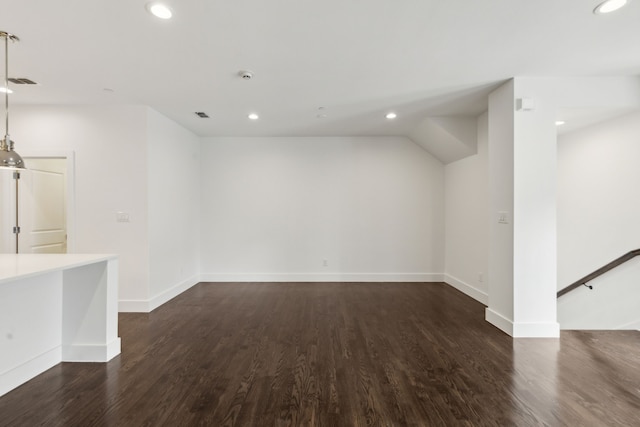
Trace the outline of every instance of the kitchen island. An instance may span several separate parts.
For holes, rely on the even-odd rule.
[[[106,362],[120,354],[120,340],[118,333],[118,260],[116,255],[71,254],[0,254],[0,396],[48,369],[61,362]]]

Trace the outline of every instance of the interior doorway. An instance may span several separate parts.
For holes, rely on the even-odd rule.
[[[73,250],[72,232],[73,228],[73,153],[61,154],[54,154],[23,155],[27,169],[19,171],[17,176],[13,170],[0,170],[0,249],[2,253],[16,253],[16,246],[19,253],[66,253]],[[16,234],[16,215],[18,230]]]
[[[16,217],[15,210],[16,203],[14,179],[12,170],[0,168],[0,253],[15,253],[15,236],[13,232]]]
[[[21,174],[21,191],[19,195],[20,217],[19,249],[19,253],[67,253],[67,227],[66,208],[67,204],[66,185],[66,159],[60,158],[31,158],[26,160],[29,168],[27,172]]]

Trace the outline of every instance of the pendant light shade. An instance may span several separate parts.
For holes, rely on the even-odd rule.
[[[5,106],[6,114],[4,138],[0,142],[0,168],[21,169],[25,169],[24,161],[18,153],[14,151],[14,142],[10,139],[9,130],[9,100],[8,55],[8,47],[9,41],[19,41],[19,37],[4,31],[0,31],[0,38],[4,38],[5,52]]]
[[[16,169],[25,169],[24,162],[22,158],[18,153],[13,150],[13,141],[9,140],[8,144],[4,138],[0,143],[0,167]]]

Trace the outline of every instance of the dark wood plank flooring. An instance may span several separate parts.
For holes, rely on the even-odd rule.
[[[8,426],[536,426],[640,426],[640,332],[631,331],[564,331],[560,339],[512,339],[484,321],[484,306],[444,284],[313,283],[283,284],[215,284],[201,283],[150,314],[120,314],[123,354],[107,364],[62,363],[0,398],[0,426]]]

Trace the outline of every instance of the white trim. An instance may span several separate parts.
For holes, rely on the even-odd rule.
[[[118,300],[118,312],[123,313],[147,313],[151,311],[149,308],[149,300]]]
[[[486,321],[492,324],[514,338],[558,338],[560,335],[560,325],[556,322],[537,322],[535,323],[515,322],[487,307],[485,311],[485,317]]]
[[[28,381],[47,370],[61,362],[61,346],[56,347],[20,365],[0,374],[0,397],[15,388]]]
[[[62,360],[66,362],[107,362],[119,354],[121,350],[121,338],[117,338],[106,345],[78,345],[62,346]]]
[[[472,286],[448,274],[444,274],[444,282],[467,295],[486,306],[488,305],[488,295],[487,293]]]
[[[640,330],[640,319],[638,319],[618,326],[612,329],[617,330]]]
[[[513,323],[513,337],[518,338],[559,338],[560,334],[560,326],[558,322],[550,322],[522,323]]]
[[[0,199],[0,229],[7,231],[12,230],[12,228],[15,224],[15,185],[10,185],[14,182],[11,177],[12,169],[0,168],[0,195],[3,195]],[[4,233],[0,232],[0,251],[3,253],[11,253],[15,252],[15,234]],[[8,199],[9,203],[5,203]]]
[[[193,277],[182,282],[172,287],[149,299],[143,300],[118,300],[118,312],[126,312],[149,313],[193,286],[202,281],[200,276],[193,276]]]
[[[198,275],[193,277],[178,284],[172,287],[153,297],[149,301],[149,312],[154,310],[162,305],[195,285],[200,282]]]
[[[499,329],[511,336],[513,336],[513,322],[502,315],[487,307],[485,310],[485,320],[495,326]]]
[[[202,274],[200,278],[202,282],[443,282],[445,276],[440,273],[209,273],[207,274]]]

